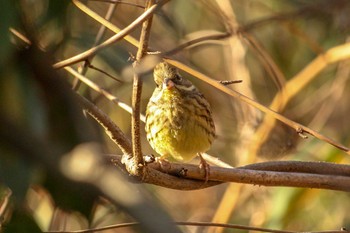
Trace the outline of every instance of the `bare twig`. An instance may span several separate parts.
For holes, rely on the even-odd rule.
[[[0,202],[0,232],[2,229],[2,227],[4,223],[7,219],[6,215],[8,214],[9,209],[10,199],[12,195],[12,193],[11,189],[7,188],[6,190],[2,192],[2,196]]]
[[[88,67],[99,72],[104,74],[110,78],[116,81],[122,83],[120,82],[124,82],[123,81],[109,74],[105,71],[89,63],[88,62],[87,67]]]
[[[117,34],[118,33],[122,30],[120,29],[106,19],[102,17],[98,14],[96,13],[84,4],[78,0],[73,0],[73,3],[82,11],[98,22],[102,25],[107,28],[113,32]],[[134,46],[138,47],[139,42],[136,39],[129,35],[125,35],[123,39],[124,39]]]
[[[322,5],[318,5],[312,4],[308,5],[295,11],[289,12],[290,13],[285,12],[278,14],[273,14],[275,15],[265,17],[251,22],[241,27],[238,31],[250,31],[254,29],[270,23],[274,21],[280,21],[293,20],[297,17],[303,15],[307,15],[315,12],[320,9],[330,8],[331,4],[326,3]]]
[[[221,83],[223,85],[227,86],[233,84],[242,83],[242,80],[223,80],[218,82]]]
[[[231,33],[228,32],[224,33],[220,32],[222,33],[219,33],[202,37],[198,38],[185,42],[177,47],[165,52],[159,53],[164,56],[169,56],[173,55],[182,50],[190,46],[192,46],[200,43],[206,41],[214,40],[218,40],[227,38],[231,36]]]
[[[82,65],[80,70],[79,71],[80,74],[85,75],[88,69],[86,68],[92,68],[92,67],[91,63],[94,57],[95,56],[90,56],[90,57],[86,59]],[[101,41],[106,30],[106,28],[102,23],[96,36],[95,41],[93,46],[94,46],[98,45]],[[106,14],[105,17],[106,20],[110,20],[116,8],[117,4],[110,4],[110,5]],[[80,80],[76,78],[73,83],[73,90],[78,90],[80,84]],[[82,3],[79,1],[72,1],[79,5]],[[111,76],[101,70],[98,70],[103,73],[104,73],[109,76]]]
[[[261,63],[264,65],[265,69],[270,75],[271,79],[272,79],[279,90],[282,89],[285,84],[286,80],[285,76],[269,54],[261,44],[252,36],[246,32],[242,32],[242,35],[246,40],[250,46],[256,53],[260,59]]]
[[[310,63],[302,70],[290,80],[286,84],[277,94],[274,98],[269,108],[273,110],[282,111],[290,100],[303,88],[316,77],[316,75],[324,69],[330,64],[350,58],[350,44],[349,42],[342,45],[339,45],[330,49],[324,53],[319,55]],[[267,135],[273,127],[267,127],[275,124],[275,120],[277,119],[281,121],[295,129],[296,131],[302,138],[306,137],[305,133],[309,134],[338,148],[344,151],[350,155],[349,148],[348,148],[321,134],[309,128],[289,120],[283,121],[277,117],[272,114],[266,116],[260,126],[255,135],[256,141],[263,143],[264,140],[260,139],[264,137],[261,135]],[[256,149],[258,146],[256,143]]]
[[[99,45],[92,48],[84,52],[77,55],[55,64],[52,66],[56,69],[59,69],[66,66],[82,61],[86,59],[90,56],[94,55],[99,51],[109,46],[122,39],[127,35],[134,30],[142,23],[152,16],[157,9],[164,4],[170,0],[161,0],[148,9],[134,21],[118,33]]]
[[[96,84],[84,76],[80,74],[72,68],[68,66],[66,67],[64,67],[64,69],[76,77],[91,88],[104,96],[109,100],[129,113],[132,114],[132,108],[128,105],[123,102],[120,101],[117,97],[113,95],[109,92],[100,87]],[[146,116],[142,115],[140,117],[143,122],[145,121],[145,117]]]
[[[128,2],[119,0],[88,0],[91,1],[103,2],[112,3],[118,3],[131,6],[137,7],[142,9],[146,8],[144,6],[139,4],[133,3]]]
[[[304,173],[321,174],[346,176],[350,177],[350,166],[343,164],[338,164],[326,162],[319,162],[297,161],[273,161],[269,162],[265,162],[252,164],[250,164],[239,168],[248,169],[268,171],[280,171],[285,172]]]
[[[180,226],[194,226],[215,227],[219,227],[229,229],[238,229],[243,230],[258,231],[262,232],[281,233],[298,233],[294,231],[292,231],[276,230],[264,228],[247,226],[236,224],[212,223],[214,222],[197,222],[182,221],[178,221],[173,223]],[[97,232],[107,230],[116,229],[134,226],[139,226],[139,223],[135,222],[131,222],[129,223],[124,223],[118,224],[102,227],[90,229],[83,230],[69,231],[48,231],[45,233],[82,233]],[[343,231],[342,231],[341,233],[348,233]],[[313,232],[308,232],[311,233]]]
[[[257,227],[247,226],[236,224],[230,224],[210,222],[199,222],[181,221],[177,221],[173,223],[180,226],[194,226],[215,227],[219,227],[229,229],[237,229],[244,230],[261,232],[280,233],[297,233],[301,231],[293,231],[277,230],[265,228]],[[114,229],[118,229],[128,227],[137,226],[141,225],[137,222],[130,222],[128,223],[123,223],[112,225],[96,228],[87,229],[83,230],[63,231],[46,231],[46,233],[84,233],[97,232]],[[350,231],[349,231],[345,229],[344,230],[340,230],[318,231],[308,231],[308,233],[349,233]]]
[[[17,38],[27,46],[32,44],[32,43],[28,38],[18,31],[17,30],[13,28],[9,28],[10,32]]]
[[[216,81],[205,75],[189,67],[184,64],[174,60],[168,60],[166,61],[175,66],[196,77],[209,84],[223,92],[248,104],[273,117],[291,127],[297,132],[307,133],[321,140],[326,142],[343,151],[349,154],[349,148],[309,128],[291,120],[285,117],[271,109],[267,107],[262,105],[255,101],[240,93],[230,89],[222,85]],[[331,49],[317,58],[296,77],[300,78],[303,77],[311,72],[315,75],[328,64],[329,64],[346,59],[350,57],[350,42],[342,45],[337,46]],[[295,88],[292,84],[296,85],[298,84],[293,82],[291,85],[289,81],[285,88],[287,90],[291,93],[290,96],[294,92]],[[314,67],[315,65],[314,62],[321,66]],[[304,85],[305,82],[306,81],[300,80]],[[317,70],[312,70],[314,68]],[[289,87],[290,89],[286,88]]]
[[[132,160],[128,160],[131,162],[127,162],[127,160],[124,160],[126,167],[130,174],[140,177],[144,174],[143,163],[143,158],[141,146],[140,129],[140,107],[142,88],[142,80],[135,71],[133,81],[132,104],[132,109],[133,107],[131,126],[132,132],[132,148],[133,154]],[[141,34],[140,37],[140,42],[136,57],[136,60],[132,66],[136,67],[138,63],[142,58],[147,51],[148,45],[148,41],[153,18],[152,15],[143,23]],[[154,3],[154,0],[148,0],[146,3],[146,11],[151,8]]]

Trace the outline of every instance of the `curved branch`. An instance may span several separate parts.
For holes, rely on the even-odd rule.
[[[282,166],[278,171],[271,170],[267,170],[267,166],[263,171],[261,166],[255,167],[260,169],[254,169],[255,164],[251,165],[251,170],[249,166],[240,168],[223,168],[211,166],[209,178],[210,181],[228,182],[232,182],[257,185],[270,186],[278,186],[297,187],[312,188],[336,190],[350,192],[350,176],[348,172],[350,169],[350,165],[340,165],[325,163],[321,163],[316,167],[320,168],[326,168],[326,170],[331,171],[340,168],[340,172],[335,172],[335,174],[329,174],[317,173],[315,169],[316,166],[311,166],[311,169],[306,169],[310,164],[307,162],[299,162],[294,166],[294,170],[298,170],[300,172],[295,172],[289,171],[289,166],[292,162],[287,163],[281,166],[281,162],[273,163],[275,162],[270,162],[269,166],[273,165],[275,167]],[[166,170],[162,169],[161,170],[169,174],[181,175],[185,178],[203,180],[203,175],[196,165],[186,164],[179,164],[171,163],[171,168]],[[157,165],[149,164],[156,169],[161,169]]]

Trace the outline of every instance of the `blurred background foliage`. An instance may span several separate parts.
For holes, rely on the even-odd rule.
[[[120,150],[104,134],[102,129],[91,120],[79,125],[72,118],[69,100],[51,90],[44,90],[31,68],[34,58],[23,55],[23,44],[9,30],[14,29],[25,34],[30,32],[31,36],[46,53],[48,65],[75,55],[92,47],[101,24],[77,8],[71,1],[25,0],[8,1],[1,0],[0,17],[0,108],[1,118],[0,153],[0,230],[6,232],[30,232],[83,229],[132,221],[129,215],[102,198],[65,189],[65,180],[58,180],[49,168],[30,156],[28,151],[41,151],[41,146],[29,145],[30,139],[37,138],[55,154],[63,154],[84,141],[99,141],[104,145],[106,153],[121,154]],[[347,42],[350,29],[350,2],[346,0],[293,0],[261,0],[201,1],[171,0],[154,14],[149,46],[152,51],[168,51],[185,41],[215,32],[225,32],[227,23],[241,29],[258,43],[272,59],[285,78],[282,83],[289,80],[305,67],[319,54],[333,47]],[[269,228],[300,231],[337,230],[341,227],[350,228],[350,195],[342,192],[322,190],[223,184],[212,188],[194,191],[179,191],[144,184],[153,197],[176,221],[217,221]],[[264,60],[242,35],[227,39],[206,41],[196,46],[182,50],[171,57],[193,67],[217,80],[229,80],[242,79],[244,83],[231,87],[267,106],[280,89],[264,65]],[[290,101],[283,114],[328,136],[345,145],[349,145],[350,86],[348,81],[350,66],[347,60],[329,66],[318,75]],[[209,100],[213,108],[218,137],[209,153],[234,166],[245,164],[244,152],[249,151],[249,140],[261,118],[261,114],[192,77],[182,74],[194,82]],[[137,48],[125,41],[121,41],[98,53],[91,64],[122,81],[118,82],[95,70],[89,69],[86,76],[127,104],[131,104],[132,79],[130,54],[136,55]],[[265,144],[264,156],[255,157],[254,161],[281,159],[289,160],[326,161],[349,164],[350,160],[346,154],[319,140],[311,138],[301,141],[296,139],[292,131],[282,128],[275,138]],[[88,97],[115,121],[117,125],[130,137],[130,114],[81,83],[79,93]],[[129,24],[143,12],[144,0],[129,1],[125,0],[118,4],[110,22],[122,29]],[[143,79],[142,113],[155,86],[149,72]],[[101,16],[105,15],[110,5],[109,1],[81,1]],[[217,4],[225,5],[231,17],[224,19],[217,13]],[[57,70],[64,83],[72,84],[75,80],[67,72]],[[144,154],[153,153],[142,130],[142,146]],[[183,227],[184,232],[203,232],[205,228]],[[210,228],[209,232],[232,232],[228,230]],[[128,227],[120,232],[142,232]],[[139,28],[129,35],[139,38]],[[107,30],[104,39],[114,34]],[[104,232],[119,232],[114,229]],[[72,66],[77,69],[80,64]]]

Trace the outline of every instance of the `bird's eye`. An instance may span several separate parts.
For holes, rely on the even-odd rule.
[[[178,82],[182,81],[182,77],[180,75],[176,75],[174,80],[177,82]]]

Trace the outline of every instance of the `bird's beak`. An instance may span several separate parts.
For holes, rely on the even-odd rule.
[[[168,89],[168,90],[172,89],[175,85],[173,81],[171,79],[167,78],[165,78],[163,82],[163,89]]]

